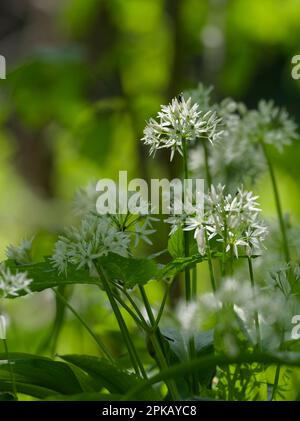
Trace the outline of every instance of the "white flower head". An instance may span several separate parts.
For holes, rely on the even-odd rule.
[[[298,138],[297,130],[297,126],[293,120],[290,117],[286,110],[275,106],[273,101],[269,101],[261,100],[258,105],[258,109],[249,111],[246,115],[244,123],[247,130],[249,138],[255,141],[259,140],[261,138],[265,143],[274,145],[279,151],[282,151],[285,145],[290,145],[294,139]]]
[[[0,298],[17,297],[21,292],[25,292],[29,293],[31,292],[29,287],[33,280],[27,277],[27,272],[20,272],[12,273],[10,269],[8,268],[2,263],[0,266]]]
[[[243,248],[248,255],[250,256],[261,250],[263,242],[267,233],[267,228],[260,219],[259,215],[261,210],[257,202],[258,197],[251,192],[244,191],[243,188],[239,188],[235,195],[226,194],[224,185],[220,184],[216,187],[212,185],[205,199],[205,207],[204,212],[198,212],[186,219],[184,230],[190,231],[194,231],[194,237],[197,242],[199,252],[202,256],[206,253],[207,240],[215,239],[217,243],[223,243],[226,252],[233,251],[237,258],[239,255],[239,249]]]
[[[197,103],[193,103],[191,97],[186,100],[183,96],[179,99],[175,97],[170,104],[161,106],[161,110],[158,114],[156,119],[150,119],[144,130],[144,136],[142,140],[145,144],[150,146],[150,155],[154,155],[158,149],[167,148],[171,148],[171,161],[176,151],[183,155],[183,142],[188,141],[194,141],[197,139],[207,139],[212,143],[219,138],[222,132],[219,128],[221,120],[214,111],[201,112]]]
[[[112,252],[123,256],[127,256],[129,252],[130,237],[127,232],[123,232],[117,229],[113,224],[109,216],[89,214],[83,218],[80,227],[71,227],[65,230],[65,235],[61,236],[55,246],[54,254],[51,259],[53,264],[60,273],[66,273],[68,264],[73,264],[79,269],[84,267],[93,268],[93,262],[98,258]]]
[[[23,240],[20,245],[16,246],[12,245],[9,245],[6,249],[6,254],[7,258],[13,260],[19,264],[23,264],[30,263],[31,261],[31,253],[33,238],[25,240]]]

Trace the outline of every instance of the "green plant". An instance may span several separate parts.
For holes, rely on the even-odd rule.
[[[184,178],[205,176],[208,184],[203,208],[198,208],[191,197],[190,210],[164,219],[171,226],[168,249],[171,260],[166,264],[159,263],[159,256],[136,257],[134,251],[141,240],[151,244],[150,238],[160,221],[146,212],[103,214],[96,213],[96,188],[90,186],[77,195],[78,224],[66,230],[58,239],[53,255],[40,262],[31,262],[31,241],[23,242],[19,247],[9,246],[6,260],[0,267],[0,291],[2,299],[10,299],[18,296],[51,288],[60,303],[71,311],[97,344],[101,357],[81,355],[63,355],[52,358],[9,352],[6,339],[5,318],[1,319],[0,333],[5,347],[0,366],[0,391],[12,394],[15,400],[20,393],[40,399],[69,400],[168,399],[172,400],[200,398],[206,399],[255,400],[285,399],[293,388],[293,370],[300,366],[300,355],[297,341],[291,341],[291,318],[299,309],[299,270],[297,258],[290,250],[288,229],[282,210],[275,174],[269,149],[274,145],[280,150],[296,138],[296,127],[286,112],[262,101],[256,110],[249,110],[243,105],[227,99],[220,104],[210,104],[210,91],[200,86],[195,90],[182,95],[167,106],[163,106],[156,119],[151,119],[145,128],[143,140],[153,155],[160,149],[170,148],[172,160],[177,151],[182,157]],[[64,288],[77,284],[95,285],[99,294],[105,294],[116,319],[129,360],[126,367],[83,319],[69,301]],[[272,250],[265,250],[264,245],[268,231],[268,223],[262,219],[258,196],[244,189],[243,184],[252,185],[256,174],[269,170],[277,210],[283,257],[281,267],[257,271],[259,266],[272,259]],[[180,300],[174,312],[168,305],[170,291],[176,278],[181,279],[183,273],[185,279],[184,300]],[[152,281],[160,282],[166,289],[158,309],[154,308],[145,286]],[[197,286],[200,281],[197,265],[207,265],[211,282],[211,291],[200,295]],[[127,316],[132,319],[145,343],[143,350],[139,349],[127,323]],[[176,197],[171,204],[172,208],[185,197]]]

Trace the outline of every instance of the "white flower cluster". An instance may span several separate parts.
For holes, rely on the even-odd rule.
[[[71,227],[65,230],[65,235],[60,236],[56,244],[52,259],[53,265],[57,268],[60,273],[66,273],[69,262],[74,265],[79,269],[85,267],[92,269],[94,260],[111,252],[125,256],[129,254],[130,237],[128,233],[120,231],[112,224],[111,220],[108,216],[87,214],[83,219],[79,227]]]
[[[219,104],[210,105],[210,109],[215,110],[222,120],[224,130],[220,138],[222,141],[216,143],[213,150],[209,155],[209,164],[212,176],[217,181],[221,181],[229,187],[241,182],[254,182],[258,177],[266,168],[266,166],[259,142],[262,141],[267,144],[272,144],[280,151],[298,137],[296,132],[297,126],[285,110],[274,106],[273,101],[260,101],[257,109],[250,110],[242,103],[238,103],[228,97]],[[194,145],[197,147],[190,149],[190,168],[193,172],[194,176],[199,176],[199,174],[205,174],[203,150],[199,145]],[[200,92],[199,103],[209,103],[208,99],[203,98],[203,88]],[[193,95],[190,91],[189,95],[196,99],[198,90],[195,90]]]
[[[31,252],[33,239],[29,239],[31,240],[23,240],[21,244],[19,246],[9,245],[6,249],[6,254],[7,258],[13,260],[19,264],[23,264],[30,263],[31,261]]]
[[[106,255],[110,252],[124,256],[129,256],[131,253],[131,245],[137,246],[140,241],[144,241],[149,244],[152,244],[149,237],[156,231],[153,228],[152,224],[156,219],[149,215],[138,212],[135,214],[130,213],[124,214],[98,214],[96,210],[97,192],[95,183],[91,183],[85,188],[81,188],[75,196],[74,207],[76,213],[80,215],[81,221],[79,226],[73,226],[65,230],[64,235],[61,235],[56,243],[53,255],[51,259],[53,266],[61,273],[67,273],[68,264],[75,265],[77,269],[88,267],[93,274],[94,268],[94,261],[100,257]],[[148,208],[145,203],[142,207]]]
[[[8,268],[2,263],[0,266],[0,298],[14,297],[18,296],[21,291],[26,291],[24,292],[30,293],[31,292],[29,287],[33,280],[27,277],[27,272],[20,272],[12,273],[10,269]]]
[[[235,338],[230,334],[231,328],[239,329],[250,338],[253,345],[257,344],[257,338],[254,314],[258,314],[261,336],[264,344],[272,349],[276,349],[281,340],[282,329],[286,332],[287,339],[290,334],[290,320],[295,311],[294,307],[296,300],[292,298],[289,302],[279,289],[265,289],[257,287],[252,287],[249,281],[242,281],[231,278],[227,278],[222,281],[216,293],[206,293],[190,304],[180,303],[177,314],[180,322],[182,326],[187,333],[192,334],[196,328],[213,328],[217,325],[219,331],[223,331],[224,342],[227,346],[229,354],[234,350],[238,353],[238,344],[234,343]],[[227,333],[231,337],[232,341],[225,341]]]
[[[237,258],[239,254],[239,248],[243,248],[249,256],[260,251],[268,230],[259,218],[260,209],[257,202],[257,197],[251,192],[244,191],[242,188],[238,189],[235,195],[225,194],[225,186],[219,185],[216,187],[212,186],[205,198],[204,210],[198,211],[195,207],[194,214],[175,220],[166,219],[166,222],[172,223],[172,234],[176,229],[176,224],[187,231],[194,231],[194,237],[197,242],[199,253],[203,256],[206,252],[207,246],[209,241],[211,251],[219,251],[211,246],[210,240],[215,239],[214,247],[221,243],[226,252],[232,251]]]
[[[280,151],[282,151],[285,145],[290,145],[294,139],[298,138],[297,131],[297,126],[293,120],[290,117],[286,110],[275,106],[273,101],[267,101],[263,100],[259,102],[257,110],[251,110],[245,114],[245,125],[249,134],[249,138],[255,141],[262,139],[265,143],[274,145]]]
[[[207,139],[212,143],[220,137],[222,132],[219,128],[221,120],[214,111],[208,111],[204,113],[200,110],[198,104],[192,102],[191,98],[186,99],[182,96],[181,99],[174,98],[168,106],[161,106],[161,110],[158,114],[156,119],[150,119],[144,130],[144,136],[142,139],[146,145],[150,146],[150,155],[154,155],[158,149],[167,148],[171,148],[171,160],[173,159],[175,152],[183,153],[183,142],[188,141],[193,141],[197,139]]]

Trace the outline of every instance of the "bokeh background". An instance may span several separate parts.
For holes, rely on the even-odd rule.
[[[254,107],[261,98],[273,98],[278,105],[284,105],[300,124],[300,81],[291,79],[292,57],[300,52],[300,0],[150,0],[0,0],[0,53],[7,58],[7,79],[0,81],[0,254],[3,260],[7,245],[35,235],[34,259],[50,254],[56,236],[70,219],[70,202],[77,188],[102,177],[117,178],[119,170],[127,170],[130,177],[172,177],[179,174],[178,164],[170,165],[167,155],[158,153],[155,160],[148,158],[148,152],[140,141],[146,120],[157,112],[160,105],[187,88],[196,87],[199,82],[213,86],[216,100],[228,96]],[[5,311],[9,314],[11,327],[9,335],[11,351],[48,352],[51,347],[59,352],[98,353],[97,349],[70,313],[55,316],[55,301],[51,291],[5,304]],[[118,354],[121,341],[108,305],[90,288],[78,287],[79,291],[70,291],[74,306]],[[284,209],[296,224],[300,219],[300,198],[299,174],[300,146],[296,143],[280,155],[273,152]],[[274,206],[267,175],[257,186],[266,216],[274,215]],[[156,239],[159,248],[165,248],[167,233],[161,228]],[[155,284],[152,294],[153,302],[162,295]],[[60,333],[54,318],[66,320]]]

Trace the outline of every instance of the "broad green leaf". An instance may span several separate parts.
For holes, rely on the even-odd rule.
[[[55,394],[53,390],[45,388],[41,386],[38,386],[27,383],[23,383],[19,381],[16,381],[16,388],[18,393],[22,393],[22,394],[41,399],[44,399]],[[7,393],[11,394],[12,388],[11,379],[10,374],[9,376],[7,372],[7,379],[5,380],[1,380],[0,378],[0,391],[4,391],[5,395]],[[3,377],[2,373],[0,377]],[[2,400],[6,400],[8,399],[4,399]]]
[[[181,363],[189,360],[189,335],[184,334],[181,330],[170,328],[162,330],[166,345],[168,362],[170,366]],[[194,335],[195,348],[196,356],[198,357],[208,355],[214,353],[213,338],[213,331],[209,331],[205,332],[199,332]],[[194,374],[197,374],[197,378],[201,385],[206,387],[208,387],[215,372],[216,367],[213,367],[204,372],[197,373],[196,369]],[[182,375],[181,379],[177,379],[177,386],[182,397],[188,398],[188,386],[190,379],[190,375]]]
[[[87,270],[78,270],[73,266],[69,266],[67,275],[61,274],[52,266],[49,260],[33,264],[23,265],[18,265],[14,262],[9,260],[4,263],[13,271],[26,271],[29,278],[34,279],[30,286],[30,290],[33,292],[38,292],[50,288],[61,286],[79,284],[99,284],[99,279],[90,276]],[[23,291],[23,295],[27,294]]]
[[[173,260],[166,265],[161,269],[160,270],[157,277],[159,279],[165,279],[163,278],[173,279],[177,274],[182,272],[185,268],[194,266],[195,264],[203,261],[203,257],[199,255],[193,255],[193,256],[181,258],[177,258]]]
[[[37,292],[53,287],[79,284],[99,284],[99,278],[90,276],[89,271],[84,269],[79,269],[69,264],[67,274],[59,274],[57,270],[53,267],[48,259],[44,260],[46,261],[33,264],[23,265],[18,265],[14,262],[9,260],[4,263],[13,271],[26,271],[29,278],[33,279],[30,288],[32,292]],[[106,256],[102,256],[99,260],[105,271],[109,279],[122,281],[127,288],[132,288],[136,285],[141,285],[145,284],[150,280],[156,277],[158,271],[158,267],[155,261],[147,259],[126,258],[116,254],[110,253]],[[27,294],[24,292],[19,295]]]
[[[38,396],[47,390],[47,394],[53,394],[57,393],[62,394],[74,394],[82,392],[82,389],[73,371],[66,363],[54,361],[48,358],[19,353],[10,353],[10,361],[12,364],[17,384],[21,384],[30,386],[26,393],[33,394],[33,396]],[[10,382],[9,371],[10,369],[6,359],[6,355],[0,353],[0,381],[2,382],[1,387]],[[42,391],[38,389],[42,387]]]
[[[64,360],[80,368],[87,373],[98,382],[99,388],[104,387],[112,393],[115,394],[122,394],[127,393],[129,389],[137,386],[143,383],[143,379],[139,378],[135,375],[120,369],[117,365],[113,365],[106,360],[97,357],[84,355],[65,355],[60,357]],[[146,399],[154,399],[158,396],[152,391],[147,392],[149,393],[142,395]]]
[[[122,396],[123,395],[117,394],[107,394],[101,393],[94,392],[90,393],[83,393],[72,395],[55,395],[51,396],[46,399],[48,401],[117,401],[121,400]]]
[[[150,280],[156,278],[158,271],[158,267],[155,261],[147,259],[126,258],[116,254],[110,253],[108,255],[100,258],[100,262],[109,278],[115,280],[121,280],[127,288],[132,288],[136,285],[142,285],[146,284]]]

